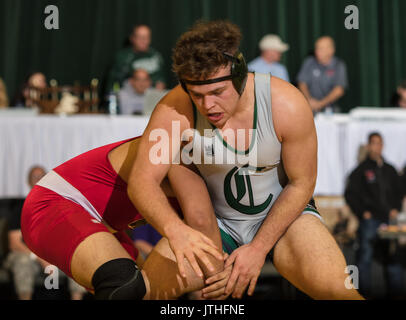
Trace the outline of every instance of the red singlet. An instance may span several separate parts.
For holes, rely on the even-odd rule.
[[[66,162],[50,171],[31,191],[25,200],[21,218],[21,228],[24,240],[27,245],[35,254],[64,271],[67,275],[71,276],[70,262],[77,246],[87,237],[97,232],[110,232],[102,221],[118,232],[113,233],[134,260],[136,259],[138,253],[131,240],[124,231],[129,225],[144,219],[134,206],[127,195],[127,185],[112,167],[108,159],[109,152],[120,145],[137,138],[132,138],[97,148],[82,154]],[[175,209],[180,210],[176,199],[170,198],[170,202]]]

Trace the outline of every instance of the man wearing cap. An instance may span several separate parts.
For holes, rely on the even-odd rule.
[[[280,63],[281,57],[283,53],[289,49],[289,44],[283,43],[279,36],[272,34],[268,34],[263,37],[260,42],[259,45],[261,51],[261,55],[252,61],[248,64],[248,68],[250,72],[266,73],[270,73],[274,76],[289,82],[289,75],[285,66]]]

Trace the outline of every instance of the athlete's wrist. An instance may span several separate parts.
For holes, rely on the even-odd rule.
[[[168,223],[163,227],[164,235],[169,240],[173,239],[178,234],[185,225],[179,218],[179,221],[174,221],[170,223]]]
[[[255,239],[248,245],[252,246],[250,247],[257,252],[257,254],[265,256],[269,253],[272,248],[267,248],[269,247],[262,242],[263,241],[255,240]]]

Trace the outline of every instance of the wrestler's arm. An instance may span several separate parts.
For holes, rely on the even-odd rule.
[[[184,220],[186,224],[196,230],[201,232],[212,240],[220,252],[222,249],[222,243],[220,233],[211,200],[205,183],[194,165],[173,165],[168,173],[168,178],[172,189],[179,203],[184,215]],[[212,259],[212,263],[217,266],[216,270],[223,270],[224,262]],[[209,270],[205,270],[208,277],[214,273],[210,274]]]
[[[184,258],[188,260],[197,274],[202,277],[204,276],[196,260],[197,255],[205,264],[208,260],[205,253],[209,253],[220,260],[224,257],[209,238],[185,224],[170,205],[166,196],[160,186],[162,181],[169,171],[173,159],[177,154],[181,144],[181,133],[185,130],[190,128],[193,117],[193,113],[188,96],[178,86],[162,99],[155,109],[140,142],[136,158],[128,180],[128,196],[143,216],[160,234],[168,239],[171,248],[175,254],[180,273],[185,277]],[[157,157],[166,158],[164,163],[156,163]],[[206,266],[214,272],[214,267],[208,264]],[[160,138],[154,140],[158,135]]]
[[[267,255],[292,222],[299,216],[311,198],[315,187],[317,172],[317,139],[312,112],[305,98],[296,88],[274,77],[272,77],[272,110],[275,130],[282,147],[282,162],[289,181],[280,194],[253,240],[250,244],[241,247],[234,251],[226,262],[226,267],[234,263],[233,271],[226,289],[227,293],[233,291],[233,297],[241,297],[245,289],[249,285],[248,295],[253,293],[258,277]]]
[[[181,165],[173,165],[169,171],[168,176],[172,189],[176,196],[183,212],[185,216],[185,222],[191,227],[201,232],[211,239],[216,245],[220,252],[222,248],[221,239],[210,197],[205,184],[203,180],[193,167],[188,167]],[[172,299],[189,292],[199,290],[204,287],[203,279],[196,276],[188,261],[184,261],[186,277],[182,279],[176,266],[176,260],[174,255],[168,244],[167,239],[163,238],[157,245],[148,257],[143,266],[143,271],[150,282],[147,299]],[[204,267],[197,255],[197,259],[204,272],[205,276],[212,276],[217,274],[220,279],[225,278],[218,273],[224,269],[224,262],[212,258],[211,262],[214,266],[216,270],[213,272]],[[217,290],[208,290],[209,297],[213,297],[222,298],[226,283],[222,283],[218,281]],[[164,275],[161,270],[165,270]]]

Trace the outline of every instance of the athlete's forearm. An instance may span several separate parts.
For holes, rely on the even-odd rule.
[[[212,240],[219,250],[222,253],[222,243],[220,234],[216,219],[213,213],[213,218],[208,217],[204,222],[200,219],[193,217],[193,214],[197,214],[199,212],[197,211],[192,214],[189,214],[186,219],[187,213],[185,213],[185,220],[188,225],[197,231],[201,232]],[[214,257],[210,255],[208,257],[214,268],[214,271],[211,271],[198,259],[199,266],[202,268],[203,273],[206,278],[210,277],[224,270],[224,260],[219,260]]]
[[[168,173],[168,177],[173,191],[182,209],[185,223],[192,228],[200,232],[212,240],[221,253],[222,250],[222,243],[220,234],[210,197],[208,193],[206,185],[195,167],[191,166],[180,166],[176,165],[171,167]],[[205,276],[209,277],[224,270],[224,261],[209,255],[209,259],[215,269],[212,273],[200,260],[198,262]]]
[[[129,198],[137,209],[142,215],[161,235],[170,239],[173,232],[177,232],[180,226],[184,225],[181,219],[176,212],[171,206],[159,183],[147,176],[137,175],[137,182],[129,180],[127,191]]]
[[[306,184],[297,184],[289,183],[283,190],[271,209],[268,215],[251,243],[251,245],[267,254],[273,248],[277,241],[281,238],[288,228],[299,216],[311,198],[314,189],[314,185]]]

